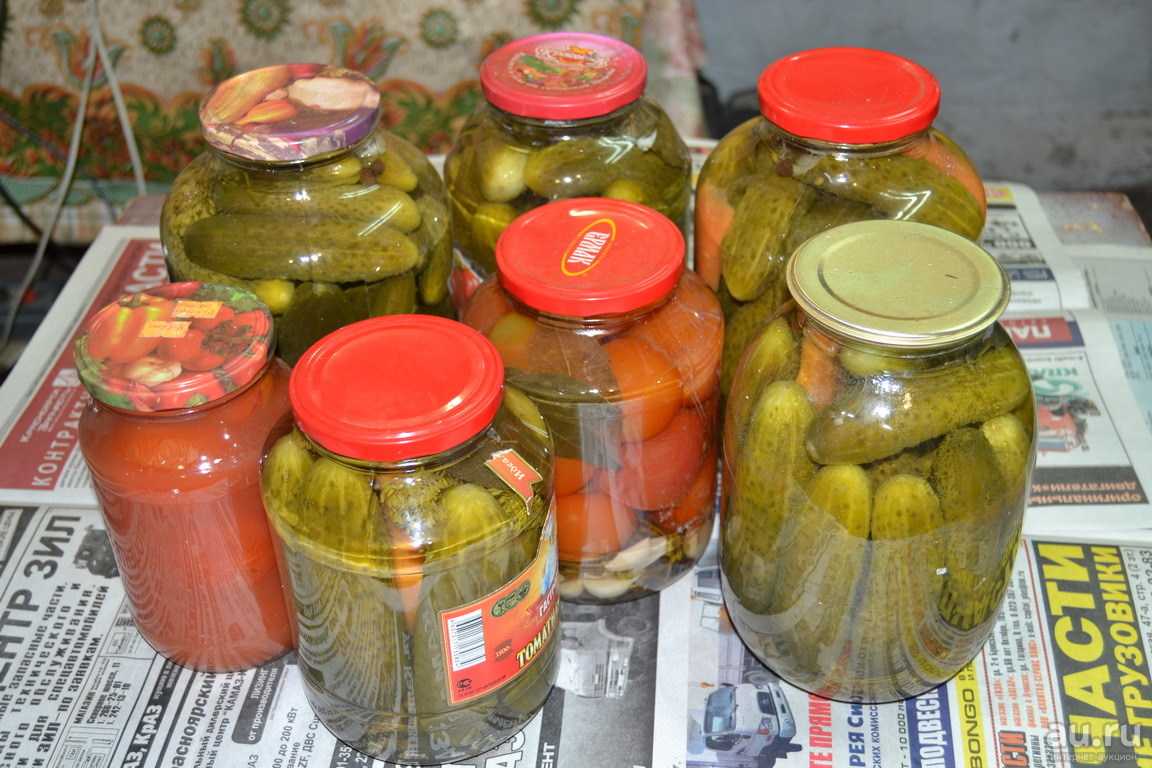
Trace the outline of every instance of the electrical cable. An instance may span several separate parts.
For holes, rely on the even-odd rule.
[[[58,195],[48,223],[42,231],[32,260],[11,302],[0,338],[0,349],[5,348],[11,339],[23,299],[39,272],[46,252],[63,210],[75,173],[80,151],[80,142],[86,117],[89,95],[94,81],[97,58],[103,65],[127,146],[138,191],[142,195],[146,193],[141,162],[124,101],[102,33],[99,17],[98,0],[87,0],[87,5],[93,43],[89,48],[73,132],[65,169],[58,187]]]

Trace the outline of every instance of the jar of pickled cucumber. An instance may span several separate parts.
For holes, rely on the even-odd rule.
[[[701,555],[711,534],[718,472],[719,361],[724,323],[717,299],[699,277],[684,266],[684,238],[667,217],[636,203],[604,199],[576,199],[550,203],[520,216],[498,240],[496,255],[498,272],[481,283],[465,307],[461,320],[486,334],[501,353],[508,380],[534,400],[552,434],[555,447],[555,482],[562,599],[585,603],[611,603],[637,598],[660,590],[687,572]]]
[[[485,99],[466,120],[445,159],[444,177],[452,207],[452,231],[458,257],[457,292],[465,298],[477,281],[495,272],[495,247],[498,236],[516,216],[549,201],[581,197],[604,197],[638,202],[655,209],[683,228],[689,207],[691,164],[687,146],[660,105],[645,94],[648,65],[639,51],[617,39],[589,33],[557,31],[516,40],[491,53],[480,66],[480,82]]]
[[[452,258],[446,194],[438,172],[418,148],[381,127],[379,90],[369,78],[348,69],[314,64],[284,64],[253,70],[222,82],[200,105],[200,122],[209,148],[178,174],[161,211],[160,235],[172,280],[209,280],[240,285],[257,293],[273,311],[278,339],[277,355],[292,365],[315,340],[340,327],[367,317],[413,312],[453,316],[448,287]]]
[[[480,334],[453,320],[430,316],[400,315],[363,320],[334,332],[309,349],[292,371],[290,391],[294,422],[272,433],[262,469],[264,496],[294,606],[297,656],[306,694],[321,722],[340,740],[366,754],[400,764],[450,763],[486,751],[519,731],[542,706],[555,680],[558,661],[558,586],[550,436],[540,412],[524,394],[506,385],[497,349]]]
[[[759,659],[791,683],[822,696],[852,701],[883,702],[917,695],[950,678],[976,655],[992,630],[1013,569],[1035,455],[1035,405],[1028,369],[998,318],[1010,297],[1008,279],[993,258],[970,240],[932,225],[892,220],[844,224],[812,237],[796,251],[786,269],[792,298],[752,341],[737,369],[728,401],[723,447],[723,503],[720,526],[723,595],[734,626]]]
[[[165,285],[125,296],[98,311],[83,327],[73,344],[78,376],[92,397],[79,420],[79,440],[135,625],[143,638],[160,654],[178,664],[201,671],[223,672],[247,669],[269,662],[292,649],[291,623],[262,500],[259,474],[265,436],[289,411],[288,366],[271,355],[272,327],[269,311],[253,293],[225,284],[186,282]]]
[[[813,234],[846,222],[876,219],[912,220],[933,224],[976,240],[985,222],[985,191],[980,177],[963,150],[932,125],[940,104],[940,86],[927,69],[887,52],[858,48],[823,48],[800,52],[769,65],[758,79],[758,93],[762,114],[743,123],[723,137],[705,161],[699,176],[695,200],[694,267],[720,296],[727,322],[722,387],[727,394],[736,362],[765,319],[787,299],[785,263],[794,249]]]

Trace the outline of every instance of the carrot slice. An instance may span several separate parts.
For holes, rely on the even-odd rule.
[[[706,181],[697,188],[695,203],[694,238],[694,269],[708,284],[715,291],[719,289],[721,273],[721,245],[724,237],[731,226],[734,216],[734,209],[728,202],[724,189]]]
[[[832,400],[838,391],[840,369],[837,358],[839,345],[828,337],[809,328],[802,337],[800,362],[796,380],[807,392],[809,399],[816,409],[822,409]]]
[[[954,178],[965,186],[977,201],[984,215],[987,210],[986,192],[982,181],[972,165],[966,161],[959,147],[949,140],[930,132],[923,141],[917,141],[901,154],[913,158],[921,158],[942,172]]]
[[[419,609],[424,556],[398,527],[391,527],[394,566],[392,580],[400,602],[408,631],[415,631]]]

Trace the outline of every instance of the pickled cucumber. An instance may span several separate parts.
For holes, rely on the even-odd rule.
[[[588,196],[595,196],[609,184],[615,176],[612,167],[620,150],[620,146],[594,137],[583,137],[554,144],[532,153],[525,163],[523,176],[526,186],[540,197],[551,200]]]
[[[903,377],[887,376],[868,377],[847,382],[829,406],[817,416],[808,443],[809,453],[819,463],[866,463],[884,458],[962,425],[982,421],[1013,409],[1031,393],[1030,381],[1014,347],[1006,344],[989,347],[969,365],[945,367]]]
[[[387,277],[414,268],[420,261],[420,254],[413,241],[400,231],[368,221],[351,221],[333,218],[276,220],[255,214],[232,216],[214,216],[200,220],[188,227],[183,242],[186,258],[196,265],[241,279],[277,278],[335,283]]]
[[[217,209],[234,216],[253,215],[267,215],[283,220],[299,217],[310,219],[316,216],[363,220],[366,227],[372,224],[379,226],[386,225],[401,232],[410,233],[422,223],[421,212],[413,198],[405,192],[392,186],[377,184],[350,184],[313,187],[298,185],[281,185],[281,189],[252,184],[248,179],[242,179],[237,183],[218,183],[214,191],[214,202]]]
[[[740,304],[731,300],[726,287],[726,280],[722,280],[721,290],[718,294],[726,317],[724,331],[721,367],[721,392],[727,394],[734,380],[736,368],[749,345],[776,311],[787,301],[787,287],[780,283],[769,284],[766,290],[751,302]]]
[[[747,302],[760,297],[772,280],[782,281],[784,263],[789,255],[784,249],[792,219],[811,205],[816,196],[812,190],[789,179],[773,175],[753,180],[736,206],[733,221],[721,243],[721,263],[723,278],[732,296],[739,301]]]
[[[525,167],[530,155],[528,150],[501,142],[486,142],[477,147],[474,161],[479,175],[479,189],[484,200],[491,202],[509,202],[520,196],[527,188],[525,177]]]
[[[750,411],[744,440],[737,445],[725,441],[726,471],[731,475],[731,493],[726,504],[722,537],[724,571],[735,595],[745,609],[754,613],[771,613],[772,591],[776,576],[775,546],[790,511],[803,502],[803,486],[816,469],[804,450],[804,436],[815,413],[804,389],[792,381],[776,381],[768,386]]]
[[[979,203],[961,182],[937,169],[922,159],[907,157],[900,153],[849,160],[836,156],[823,157],[811,167],[796,177],[809,186],[845,199],[873,206],[882,212],[886,218],[911,220],[943,227],[971,239],[979,237],[984,224],[984,213]]]
[[[747,415],[753,405],[758,401],[764,387],[773,381],[784,379],[795,379],[799,365],[799,355],[795,335],[785,317],[777,317],[772,319],[748,347],[741,364],[743,373],[728,394],[726,417],[727,422],[725,440],[737,444],[745,441],[744,431],[747,427]]]
[[[384,554],[375,544],[379,541],[382,522],[378,512],[378,503],[372,492],[370,476],[321,455],[315,459],[304,476],[299,500],[301,528],[298,535],[307,535],[324,547],[343,552],[345,556],[366,563]]]
[[[294,294],[292,303],[278,320],[277,331],[277,355],[290,364],[294,364],[310,346],[324,336],[355,321],[358,317],[356,309],[345,291],[333,284],[320,282],[301,283]]]

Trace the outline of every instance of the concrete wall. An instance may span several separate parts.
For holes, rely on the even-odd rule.
[[[701,74],[715,85],[722,105],[740,92],[753,88],[762,68],[783,55],[813,47],[851,45],[879,48],[910,58],[930,70],[942,84],[942,109],[935,124],[964,147],[986,179],[1022,182],[1038,189],[1121,190],[1140,198],[1152,192],[1152,0],[794,0],[695,0],[710,60]]]

